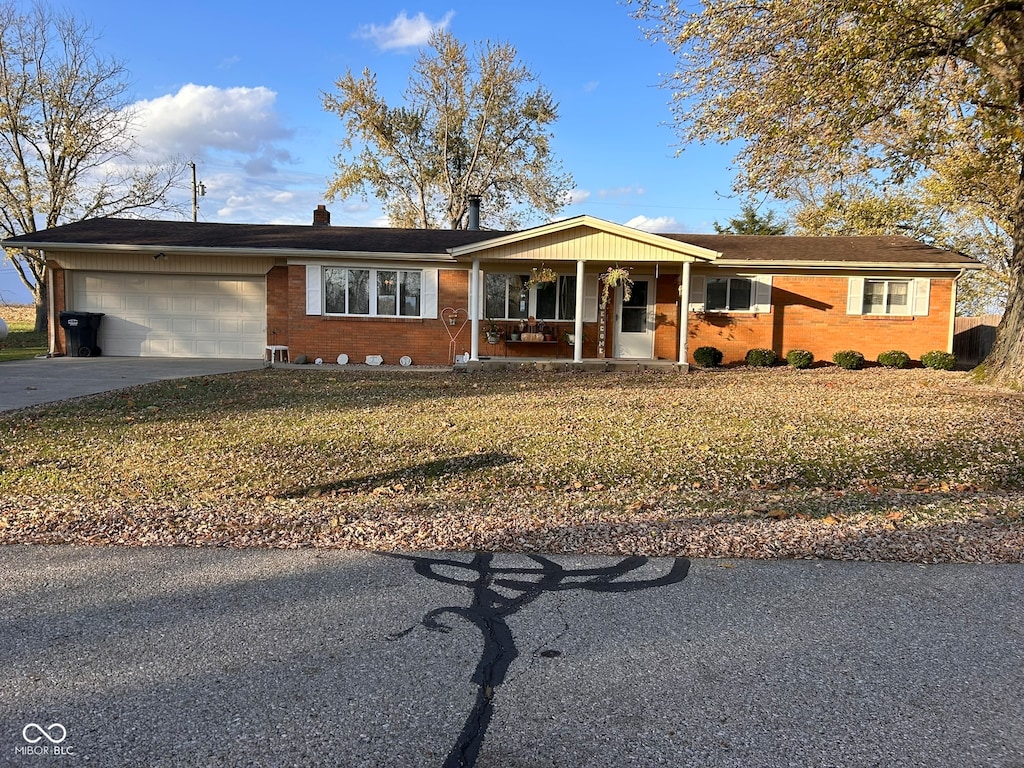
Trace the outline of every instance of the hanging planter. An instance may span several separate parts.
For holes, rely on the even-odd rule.
[[[529,290],[547,284],[557,282],[558,274],[553,269],[545,267],[533,267],[531,271],[529,278],[524,285],[525,290]]]
[[[606,310],[614,290],[621,285],[623,296],[623,302],[630,301],[633,284],[629,269],[616,266],[608,268],[601,276],[602,287],[600,305],[598,339],[598,357],[604,358],[605,354],[605,349],[607,314]]]
[[[609,267],[601,277],[602,284],[601,305],[602,310],[606,308],[613,292],[616,287],[621,286],[623,291],[623,301],[630,301],[633,284],[629,269],[615,266],[617,267]]]

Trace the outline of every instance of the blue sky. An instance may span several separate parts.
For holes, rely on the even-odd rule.
[[[444,27],[462,41],[508,41],[559,103],[559,119],[554,128],[554,150],[576,182],[572,203],[563,215],[587,214],[652,231],[707,232],[739,211],[739,202],[732,194],[731,152],[719,146],[689,147],[677,157],[678,142],[668,123],[670,94],[657,85],[674,64],[666,48],[646,41],[628,9],[614,0],[525,0],[512,4],[457,0],[284,3],[259,0],[182,0],[172,3],[141,3],[136,0],[54,0],[54,5],[90,22],[99,37],[96,48],[125,62],[142,121],[137,136],[145,156],[172,153],[194,161],[208,194],[200,200],[200,221],[309,224],[314,206],[327,202],[335,225],[381,226],[384,222],[374,199],[325,200],[324,193],[343,128],[340,119],[322,110],[321,97],[346,70],[376,72],[379,90],[389,103],[399,103],[413,62],[431,28]],[[8,263],[0,266],[0,300],[28,300]],[[179,190],[183,203],[192,199],[188,185]]]

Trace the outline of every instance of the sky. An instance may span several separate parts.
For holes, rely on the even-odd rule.
[[[215,222],[309,224],[317,204],[327,204],[335,225],[386,226],[375,199],[326,199],[325,192],[344,127],[338,117],[323,110],[321,98],[346,71],[376,73],[379,92],[390,105],[400,104],[414,62],[432,29],[443,28],[465,43],[508,42],[560,105],[551,148],[575,181],[572,199],[559,218],[585,214],[655,232],[709,232],[739,211],[740,201],[732,193],[731,151],[715,145],[681,147],[670,125],[670,92],[658,86],[674,64],[666,46],[645,40],[639,22],[616,0],[522,0],[513,4],[458,0],[284,3],[261,0],[178,0],[173,3],[141,3],[136,0],[51,0],[51,4],[92,25],[98,53],[120,59],[127,69],[138,118],[139,158],[175,155],[193,162],[207,194],[199,200],[199,221]],[[12,303],[30,300],[8,262],[0,264],[0,300]],[[176,194],[188,219],[191,214],[191,175]]]

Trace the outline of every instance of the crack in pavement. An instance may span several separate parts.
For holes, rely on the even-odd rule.
[[[537,566],[521,567],[499,567],[494,564],[494,554],[477,552],[469,562],[450,558],[395,554],[389,556],[410,561],[418,575],[442,583],[472,589],[473,598],[469,607],[446,606],[433,609],[425,614],[420,624],[431,632],[447,632],[452,629],[438,618],[449,613],[477,627],[484,641],[481,656],[470,679],[477,687],[475,702],[456,741],[441,768],[472,768],[475,764],[493,714],[493,700],[497,688],[504,682],[510,666],[519,654],[513,634],[505,620],[546,593],[576,590],[595,592],[623,593],[680,583],[689,571],[689,560],[673,557],[670,571],[660,576],[647,579],[621,580],[649,563],[648,557],[631,556],[603,568],[566,569],[550,558],[537,555],[526,555]],[[466,579],[448,575],[438,569],[454,569],[468,572]],[[397,640],[412,632],[416,625],[388,636],[390,640]],[[502,594],[499,589],[514,593],[512,597]]]

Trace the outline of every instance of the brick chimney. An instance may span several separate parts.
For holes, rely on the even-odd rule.
[[[317,206],[313,213],[313,226],[330,226],[331,223],[330,218],[330,214],[325,205],[322,204]]]

